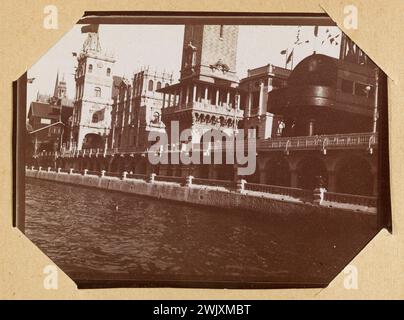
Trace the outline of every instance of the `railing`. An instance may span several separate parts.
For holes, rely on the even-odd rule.
[[[118,172],[105,172],[105,176],[114,177],[118,177],[118,178],[122,177],[122,174]]]
[[[377,133],[354,133],[350,134],[318,135],[312,136],[282,137],[256,141],[257,151],[277,151],[282,150],[286,151],[295,150],[320,150],[324,151],[328,149],[346,149],[359,148],[371,150],[377,146]],[[38,153],[42,156],[85,156],[102,155],[131,154],[135,153],[147,155],[148,150],[140,151],[135,147],[128,147],[108,149],[88,149],[72,151],[65,151],[61,153],[55,152]],[[210,152],[217,151],[225,151],[221,141],[212,145],[209,150]],[[179,146],[174,147],[166,146],[162,152],[183,152]],[[235,144],[235,148],[242,147],[247,148],[248,140],[236,140]],[[199,144],[195,144],[190,148],[192,151],[207,152]]]
[[[324,195],[324,200],[330,202],[343,203],[357,205],[369,207],[377,207],[377,197],[364,196],[347,194],[329,192],[325,192]]]
[[[154,179],[156,181],[170,182],[175,183],[183,184],[185,182],[185,178],[184,177],[170,176],[166,176],[156,175]]]
[[[193,178],[192,183],[198,185],[213,186],[218,187],[222,187],[230,189],[234,189],[235,188],[235,184],[233,181],[223,180],[219,180],[200,178]]]
[[[162,109],[163,115],[166,114],[181,111],[189,110],[191,109],[202,112],[209,112],[210,114],[230,116],[234,117],[235,116],[240,119],[243,117],[244,111],[240,109],[236,109],[231,105],[224,102],[218,105],[209,103],[203,99],[200,101],[191,101],[187,104],[179,104],[171,106],[167,108]]]
[[[126,178],[131,179],[146,180],[148,176],[149,175],[143,174],[138,174],[128,173],[126,176]]]
[[[91,171],[89,170],[85,173],[88,175],[98,175],[96,176],[100,175],[100,172],[96,171]]]
[[[269,150],[276,150],[283,149],[287,151],[290,150],[318,149],[319,150],[349,148],[365,148],[369,149],[377,145],[377,133],[353,133],[351,134],[318,135],[314,136],[289,137],[273,138],[266,140],[260,140],[257,144],[257,149],[262,151]]]
[[[288,196],[294,198],[299,199],[305,202],[313,202],[313,191],[309,190],[296,188],[277,186],[261,184],[251,183],[245,183],[245,190],[258,192]]]

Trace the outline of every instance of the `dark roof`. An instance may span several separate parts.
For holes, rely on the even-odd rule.
[[[30,106],[30,114],[35,117],[47,118],[54,119],[58,119],[60,115],[60,107],[52,105],[48,103],[32,102]]]

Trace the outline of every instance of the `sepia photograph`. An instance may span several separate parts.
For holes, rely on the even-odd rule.
[[[168,16],[90,15],[85,16],[28,70],[18,86],[19,116],[24,126],[15,147],[18,155],[15,222],[22,232],[81,288],[141,287],[274,288],[326,287],[383,227],[391,230],[388,172],[387,90],[385,73],[326,15],[213,15],[181,14]]]

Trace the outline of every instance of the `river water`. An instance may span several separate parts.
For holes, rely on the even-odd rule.
[[[26,235],[65,272],[77,282],[93,281],[93,285],[103,286],[103,281],[117,280],[124,281],[124,285],[131,286],[143,281],[148,285],[158,285],[159,281],[184,281],[209,282],[228,281],[237,283],[250,282],[269,282],[273,284],[316,283],[328,282],[375,234],[375,217],[358,213],[335,215],[305,215],[298,212],[287,212],[283,215],[268,214],[184,205],[180,203],[69,185],[26,178]]]

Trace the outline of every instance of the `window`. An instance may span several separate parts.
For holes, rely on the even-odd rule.
[[[222,25],[220,25],[220,29],[219,34],[220,38],[223,38],[224,32],[224,26]]]
[[[99,121],[98,114],[96,113],[94,113],[92,117],[92,121],[93,123],[97,123]]]
[[[165,83],[165,87],[168,87],[169,85],[169,83]]]
[[[88,71],[90,73],[91,73],[93,69],[93,65],[91,64],[89,64]]]
[[[346,93],[353,94],[353,89],[354,85],[353,81],[343,79],[341,84],[341,88],[342,92]]]
[[[101,88],[97,87],[95,87],[95,97],[101,97]]]
[[[107,68],[107,73],[106,71],[107,76],[110,76],[111,74],[111,69],[109,68]]]
[[[161,89],[161,83],[159,80],[157,83],[157,90]]]
[[[154,85],[153,80],[149,80],[148,85],[148,91],[153,91],[153,87]]]

